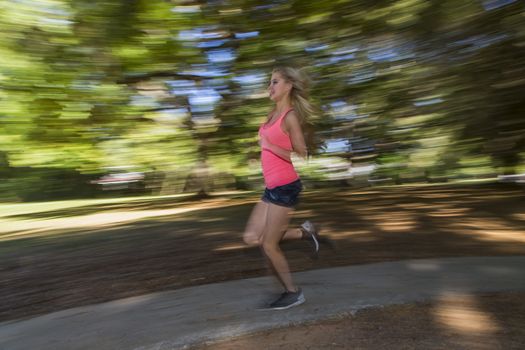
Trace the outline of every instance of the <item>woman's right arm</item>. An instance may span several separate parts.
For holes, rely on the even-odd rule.
[[[291,143],[292,143],[293,151],[302,158],[306,158],[308,154],[306,145],[301,125],[297,116],[293,110],[285,117],[284,123],[285,121],[285,127],[287,132],[290,137]]]

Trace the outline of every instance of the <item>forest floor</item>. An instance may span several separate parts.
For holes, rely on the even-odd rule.
[[[199,200],[186,196],[151,197],[0,205],[0,279],[3,285],[0,291],[0,321],[24,318],[69,308],[155,292],[209,283],[267,275],[268,271],[258,249],[244,247],[241,236],[246,220],[259,195],[251,193],[224,193]],[[306,219],[322,224],[324,234],[336,242],[336,251],[322,249],[318,260],[309,259],[310,246],[303,241],[286,242],[283,246],[293,272],[331,267],[410,259],[445,257],[525,255],[525,192],[522,187],[499,184],[460,185],[456,184],[350,189],[306,189],[292,220],[296,226]],[[302,327],[271,331],[235,340],[240,343],[215,344],[212,349],[253,348],[263,338],[266,349],[333,348],[376,349],[513,348],[515,339],[525,340],[524,313],[524,293],[499,293],[480,296],[479,300],[501,324],[509,324],[499,333],[511,342],[497,348],[481,331],[478,338],[461,338],[448,329],[436,333],[436,324],[426,321],[430,312],[436,305],[432,302],[414,305],[401,305],[363,311],[351,317]],[[465,309],[465,317],[473,314],[470,300],[451,300],[448,304]],[[422,338],[409,331],[417,328]],[[391,341],[398,338],[397,348]],[[305,341],[294,348],[298,340]]]

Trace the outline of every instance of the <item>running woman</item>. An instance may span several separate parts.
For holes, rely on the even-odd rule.
[[[282,310],[305,303],[305,298],[301,289],[294,284],[287,261],[279,245],[280,241],[286,239],[309,239],[313,244],[315,254],[319,249],[319,240],[318,233],[315,227],[310,221],[306,221],[298,228],[288,228],[289,220],[298,201],[298,196],[302,189],[301,181],[291,160],[291,154],[294,153],[303,158],[307,158],[307,148],[303,134],[302,126],[307,118],[314,110],[308,99],[307,86],[307,79],[300,70],[289,67],[280,67],[273,70],[268,90],[270,99],[274,102],[274,107],[267,117],[266,121],[259,127],[259,136],[261,148],[261,164],[266,188],[261,199],[254,208],[248,221],[243,237],[245,243],[251,246],[260,246],[274,274],[285,290],[279,298],[268,305],[270,309]]]

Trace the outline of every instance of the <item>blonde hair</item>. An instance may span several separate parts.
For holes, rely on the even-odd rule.
[[[302,70],[287,66],[281,66],[273,69],[272,73],[279,73],[283,79],[292,84],[292,88],[290,92],[290,97],[294,110],[303,124],[307,122],[309,116],[315,114],[315,109],[309,101],[309,89],[310,81],[307,75]]]

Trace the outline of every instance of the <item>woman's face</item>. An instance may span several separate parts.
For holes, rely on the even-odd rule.
[[[288,96],[292,88],[292,84],[288,82],[284,79],[280,73],[274,72],[271,77],[270,83],[268,88],[269,96],[272,101],[277,102]]]

